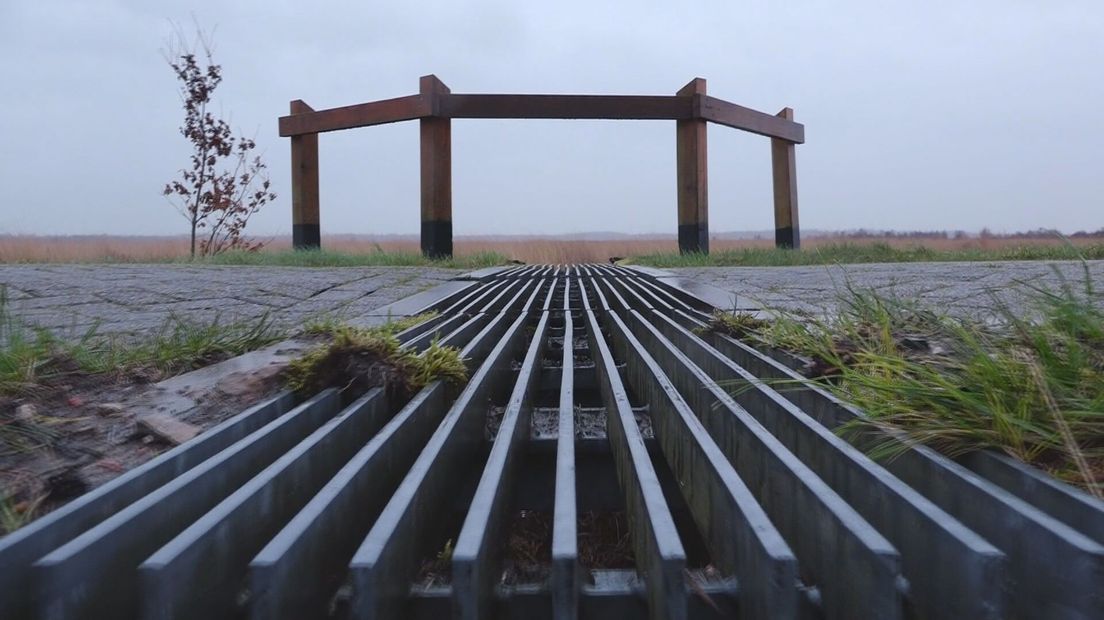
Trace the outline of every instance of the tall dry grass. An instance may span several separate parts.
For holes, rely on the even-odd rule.
[[[182,236],[65,236],[0,235],[0,263],[39,262],[162,262],[184,259],[188,254],[188,239]],[[456,255],[462,256],[485,252],[493,252],[528,263],[604,262],[613,257],[626,257],[677,252],[676,237],[656,235],[603,239],[584,239],[565,237],[460,237],[455,240]],[[1027,236],[995,236],[956,238],[936,235],[916,236],[829,233],[805,236],[802,247],[810,249],[843,243],[868,244],[882,243],[894,248],[912,248],[920,246],[937,251],[991,251],[1024,246],[1055,247],[1068,245],[1087,246],[1104,242],[1104,234],[1066,239],[1051,235]],[[347,253],[396,252],[419,253],[419,240],[414,236],[323,235],[324,249]],[[773,239],[765,237],[743,239],[716,237],[711,240],[711,250],[716,251],[773,247]],[[291,247],[290,237],[263,239],[267,250],[285,250]]]

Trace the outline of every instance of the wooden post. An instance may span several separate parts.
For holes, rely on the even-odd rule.
[[[291,137],[292,193],[292,233],[294,249],[320,249],[319,192],[318,147],[318,134],[295,135]],[[312,108],[300,99],[290,102],[290,113],[295,114],[314,112]]]
[[[800,249],[800,240],[796,171],[795,144],[784,139],[771,138],[776,246],[781,248]],[[794,117],[793,110],[787,107],[775,115],[792,121]]]
[[[452,228],[451,156],[451,119],[434,116],[420,119],[421,215],[421,247],[423,255],[430,258],[447,258],[453,255]],[[437,98],[450,93],[449,88],[433,75],[420,77],[420,95],[432,99],[431,108],[435,114],[439,111]]]
[[[707,121],[700,118],[690,120],[678,120],[676,130],[678,226],[678,238],[680,253],[709,253],[707,166]],[[695,78],[675,94],[690,97],[706,94],[706,79]]]

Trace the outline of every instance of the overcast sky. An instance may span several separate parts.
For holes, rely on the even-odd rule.
[[[404,2],[399,0],[351,2],[80,0],[0,0],[0,233],[159,234],[183,232],[185,221],[164,202],[159,190],[186,161],[188,146],[177,132],[182,114],[173,76],[159,52],[171,30],[169,20],[215,28],[215,57],[226,77],[216,96],[221,108],[265,152],[278,198],[249,228],[258,235],[290,232],[289,143],[277,135],[277,118],[299,97],[318,109],[415,93],[420,75],[435,73],[456,93],[562,93],[671,94],[696,75],[708,79],[709,94],[771,113],[789,105],[806,128],[807,142],[796,150],[802,228],[1022,230],[1048,226],[1069,232],[1104,227],[1104,1],[1076,0],[661,2]],[[457,234],[605,231],[676,232],[674,121],[453,121],[454,222]],[[325,134],[320,137],[322,225],[325,232],[409,233],[418,231],[418,126],[414,122]],[[713,232],[772,228],[769,139],[718,126],[709,127],[710,222]]]

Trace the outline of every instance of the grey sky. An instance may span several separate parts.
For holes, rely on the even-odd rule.
[[[671,94],[696,75],[707,78],[710,94],[772,113],[787,105],[806,126],[807,141],[797,152],[802,225],[806,228],[980,229],[1013,230],[1052,226],[1065,231],[1104,228],[1104,181],[1100,153],[1104,139],[1104,4],[1098,0],[684,2],[358,2],[75,0],[1,0],[0,5],[0,188],[0,233],[101,233],[156,234],[183,232],[183,220],[163,202],[158,190],[186,160],[187,146],[176,131],[181,115],[173,78],[159,53],[173,19],[188,26],[192,15],[215,32],[216,54],[226,77],[217,97],[236,125],[258,137],[280,196],[250,227],[258,235],[289,232],[288,140],[277,137],[276,122],[291,99],[302,98],[317,109],[415,93],[419,75],[435,73],[456,92]],[[454,217],[456,233],[675,232],[674,123],[657,121],[460,121],[453,122]],[[326,134],[321,137],[322,227],[327,232],[398,233],[418,231],[417,124],[407,123]],[[766,229],[772,227],[768,139],[713,125],[709,129],[711,230]]]

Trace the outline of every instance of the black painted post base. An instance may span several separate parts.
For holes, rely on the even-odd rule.
[[[315,250],[320,249],[320,224],[293,224],[293,248],[296,250]]]
[[[452,258],[453,252],[452,221],[423,221],[421,225],[421,249],[424,256],[431,259],[437,259]]]
[[[792,227],[776,228],[776,248],[783,249],[800,249],[800,238],[799,231]]]
[[[689,254],[694,253],[705,254],[709,254],[709,242],[708,225],[703,223],[701,224],[680,224],[678,228],[678,239],[680,254]]]

